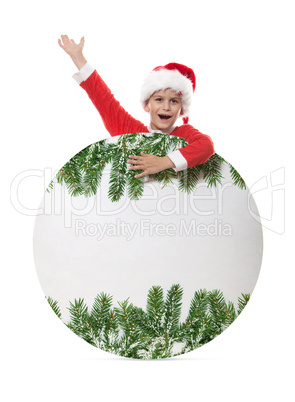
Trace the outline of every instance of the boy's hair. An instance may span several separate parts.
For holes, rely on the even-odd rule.
[[[144,81],[141,90],[140,100],[143,107],[144,107],[151,96],[156,92],[162,90],[171,89],[181,96],[182,108],[184,116],[183,122],[188,123],[188,117],[189,111],[192,101],[192,96],[195,89],[196,81],[194,71],[190,68],[184,65],[176,63],[170,63],[164,66],[159,66],[154,69]]]

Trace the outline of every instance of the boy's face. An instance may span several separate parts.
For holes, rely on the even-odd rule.
[[[150,113],[151,125],[152,130],[158,130],[165,131],[172,127],[176,121],[182,114],[182,108],[181,99],[179,95],[174,91],[170,89],[156,91],[149,99],[147,104],[144,108],[145,111]]]

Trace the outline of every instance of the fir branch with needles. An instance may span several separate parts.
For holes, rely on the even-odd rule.
[[[141,170],[128,170],[127,161],[129,154],[138,155],[142,152],[162,157],[188,144],[183,138],[157,133],[134,133],[119,136],[111,141],[106,139],[90,145],[78,153],[58,171],[55,178],[50,182],[46,190],[49,194],[56,184],[64,184],[71,196],[83,195],[87,197],[95,195],[100,187],[103,173],[107,165],[111,165],[108,194],[109,199],[114,202],[120,201],[126,190],[130,200],[137,200],[142,197],[144,188],[144,177],[134,178],[135,175],[141,173]],[[176,173],[172,168],[150,175],[150,177],[157,181],[165,187],[176,181],[180,191],[191,193],[197,188],[198,184],[202,179],[209,187],[215,187],[224,180],[221,171],[223,165],[229,165],[233,185],[246,190],[246,184],[235,168],[216,153],[204,163]]]
[[[217,289],[209,291],[202,289],[195,292],[190,304],[188,314],[184,322],[180,322],[183,292],[183,288],[178,284],[174,284],[167,292],[166,299],[162,286],[154,286],[149,289],[147,296],[146,310],[136,306],[127,299],[118,303],[118,306],[112,307],[113,297],[103,292],[99,293],[95,298],[91,310],[85,303],[83,298],[75,299],[68,309],[70,313],[70,321],[64,323],[74,333],[92,345],[101,349],[121,356],[139,359],[156,359],[176,356],[196,349],[209,342],[219,335],[236,320],[250,300],[250,294],[242,294],[238,299],[238,308],[230,301],[226,301],[222,291]],[[47,296],[48,303],[58,317],[62,320],[58,302]]]

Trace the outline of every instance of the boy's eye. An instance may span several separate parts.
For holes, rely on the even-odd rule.
[[[161,101],[163,99],[161,98],[156,98],[155,100],[157,101]]]

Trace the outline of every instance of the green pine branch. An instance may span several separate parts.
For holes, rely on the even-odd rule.
[[[168,185],[173,183],[172,179],[176,179],[177,177],[177,173],[171,168],[162,171],[155,174],[151,174],[150,177],[156,180],[163,185],[162,188],[163,188]]]
[[[151,325],[155,330],[156,333],[159,334],[162,320],[165,309],[164,294],[163,289],[159,286],[154,286],[149,290],[147,300],[147,314]]]
[[[97,295],[94,301],[91,312],[89,317],[90,323],[91,321],[93,331],[99,336],[103,330],[106,321],[109,320],[109,316],[112,305],[112,297],[102,292],[102,293]]]
[[[241,294],[241,297],[238,298],[238,315],[241,314],[241,313],[248,303],[250,299],[250,295],[248,294]]]
[[[228,326],[232,324],[248,303],[250,298],[250,294],[241,294],[238,300],[238,310],[231,301],[227,303],[221,290],[208,291],[204,289],[195,292],[190,304],[189,312],[184,322],[180,322],[183,290],[179,284],[174,284],[168,291],[165,300],[163,288],[159,286],[154,286],[148,290],[146,310],[129,303],[129,299],[118,303],[118,307],[112,307],[112,296],[102,292],[97,295],[90,310],[83,299],[75,299],[74,303],[69,303],[70,321],[64,324],[77,335],[92,345],[106,351],[122,356],[140,359],[154,359],[170,357],[191,351],[209,342],[224,331]],[[61,319],[61,314],[57,302],[48,296],[47,301],[58,317]],[[176,346],[181,348],[180,352],[173,351]]]
[[[110,178],[109,185],[110,183],[108,194],[109,199],[114,202],[120,200],[124,193],[127,180],[127,165],[124,154],[122,153],[118,158],[114,160],[110,174]]]
[[[65,183],[69,193],[71,196],[75,196],[83,194],[82,175],[82,170],[78,158],[72,157],[70,161],[65,164],[56,175],[57,181],[60,184]]]
[[[217,334],[220,334],[224,329],[226,325],[227,321],[227,317],[226,310],[227,306],[222,292],[219,290],[215,290],[211,292],[209,292],[208,302],[209,300],[209,310],[214,320],[213,319],[214,324],[214,328]]]
[[[91,196],[96,194],[101,182],[102,175],[108,159],[112,153],[106,155],[103,153],[103,149],[105,142],[92,144],[89,148],[88,152],[85,152],[85,161],[82,162],[82,171],[84,174],[83,184],[84,192],[84,196]]]
[[[140,199],[143,194],[144,188],[144,179],[143,177],[135,178],[134,175],[142,172],[140,170],[136,170],[132,171],[129,170],[127,173],[127,179],[128,197],[132,200],[136,200]]]
[[[175,333],[178,328],[181,312],[181,301],[183,293],[183,289],[178,285],[172,285],[171,289],[169,289],[165,303],[164,325],[167,330],[167,334],[171,335]]]
[[[215,154],[211,156],[208,160],[208,161],[201,165],[202,167],[202,171],[204,180],[208,185],[210,187],[216,187],[217,183],[221,184],[222,182],[223,177],[221,173],[221,167],[222,161],[221,157],[217,154],[215,152]]]
[[[201,289],[203,290],[196,291],[193,298],[191,302],[190,308],[187,319],[188,322],[193,322],[197,319],[201,318],[206,313],[208,306],[208,302],[207,297],[208,293],[206,289]]]
[[[88,312],[88,308],[83,299],[75,299],[74,303],[70,302],[69,313],[70,311],[71,321],[67,325],[74,333],[92,345],[98,347],[99,343],[96,335],[93,330],[91,320]]]
[[[112,353],[119,354],[118,352],[119,346],[120,336],[120,328],[118,322],[117,317],[113,309],[111,309],[108,314],[108,315],[105,319],[105,321],[101,338],[101,342],[103,350],[108,351]]]
[[[129,159],[129,155],[138,155],[142,152],[162,157],[173,151],[183,147],[188,144],[184,139],[170,135],[155,133],[134,133],[119,136],[114,140],[103,140],[86,147],[67,162],[58,172],[55,178],[50,182],[46,191],[49,192],[53,189],[55,184],[64,184],[71,196],[92,196],[96,194],[100,186],[103,173],[106,166],[111,163],[108,197],[114,202],[120,200],[126,190],[129,199],[139,200],[143,194],[144,178],[135,178],[134,176],[143,171],[128,169],[127,159]],[[184,192],[191,193],[197,188],[198,183],[202,178],[210,188],[222,183],[223,178],[221,171],[223,164],[229,164],[232,183],[242,189],[246,189],[245,182],[236,170],[218,154],[214,154],[204,163],[177,173],[171,168],[149,176],[165,186],[173,183],[173,180],[178,180],[179,190]]]
[[[202,165],[197,165],[199,166],[192,167],[185,170],[179,172],[179,190],[183,191],[189,194],[193,192],[196,188],[201,176],[202,172]]]
[[[230,168],[230,172],[232,180],[233,180],[233,184],[237,186],[241,189],[246,189],[246,186],[245,182],[241,176],[234,167],[230,164],[229,163]]]
[[[61,318],[61,313],[60,309],[58,305],[58,302],[54,300],[50,297],[48,297],[46,298],[50,306],[54,312],[58,317],[59,318]]]

